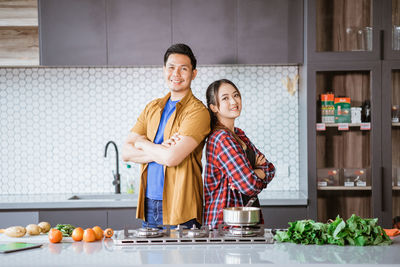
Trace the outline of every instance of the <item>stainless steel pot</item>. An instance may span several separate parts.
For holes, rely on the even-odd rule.
[[[224,222],[228,225],[237,226],[249,226],[258,224],[260,221],[260,208],[256,207],[231,207],[227,208],[223,208],[223,218]]]

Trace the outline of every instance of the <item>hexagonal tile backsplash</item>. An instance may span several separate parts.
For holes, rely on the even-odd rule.
[[[107,141],[114,140],[120,150],[128,132],[146,103],[155,98],[161,97],[168,92],[164,82],[161,67],[115,68],[93,68],[0,68],[0,151],[1,155],[0,168],[0,194],[76,193],[114,192],[112,171],[115,167],[115,153],[113,148],[109,146],[108,157],[104,159],[104,148]],[[199,66],[197,78],[192,83],[193,93],[205,103],[205,90],[212,81],[223,78],[231,79],[238,87],[242,94],[243,106],[242,114],[237,122],[237,126],[243,129],[253,142],[277,168],[277,175],[267,190],[263,191],[260,198],[270,190],[299,190],[298,94],[291,96],[283,85],[282,79],[288,76],[292,78],[299,72],[297,66],[228,66]],[[120,171],[123,179],[122,192],[126,191],[127,168],[120,159]],[[134,176],[138,176],[136,165]]]

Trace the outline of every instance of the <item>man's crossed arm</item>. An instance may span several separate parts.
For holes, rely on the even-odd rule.
[[[123,161],[131,161],[137,163],[143,163],[156,162],[162,165],[169,166],[169,167],[178,165],[199,145],[194,138],[189,136],[180,136],[176,134],[168,140],[167,140],[162,144],[155,144],[147,139],[145,136],[132,132],[128,136],[128,137],[123,147],[122,154]]]

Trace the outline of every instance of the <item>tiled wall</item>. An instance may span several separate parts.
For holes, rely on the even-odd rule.
[[[146,103],[155,98],[164,96],[168,91],[164,83],[161,66],[141,68],[0,68],[0,194],[76,193],[113,192],[111,171],[115,168],[115,152],[110,146],[108,158],[104,158],[104,147],[108,140],[115,140],[120,150],[128,132]],[[282,79],[288,76],[292,78],[299,72],[296,66],[199,66],[197,77],[192,84],[193,93],[205,103],[205,90],[212,81],[222,78],[231,79],[241,91],[243,100],[242,114],[237,122],[237,126],[243,129],[253,142],[276,166],[278,170],[276,177],[264,194],[271,190],[299,190],[298,95],[291,96],[283,85]],[[120,162],[121,175],[126,178],[124,165]]]

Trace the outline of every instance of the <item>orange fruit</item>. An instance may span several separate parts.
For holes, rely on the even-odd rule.
[[[92,228],[95,233],[96,240],[101,240],[103,237],[103,231],[101,227],[97,226],[96,226]]]
[[[86,242],[92,242],[96,240],[96,236],[94,230],[92,228],[88,228],[84,230],[83,239]]]
[[[49,241],[53,243],[59,243],[62,239],[63,238],[62,233],[60,230],[52,228],[49,232],[48,235]]]
[[[112,237],[114,232],[113,229],[109,228],[107,228],[106,230],[105,228],[104,235],[106,238],[110,238]]]
[[[74,229],[72,233],[72,239],[75,241],[81,241],[83,238],[84,230],[80,227],[78,227]]]

